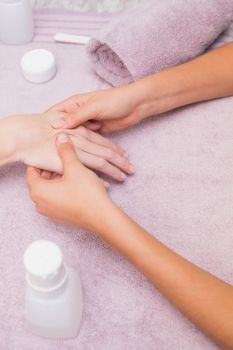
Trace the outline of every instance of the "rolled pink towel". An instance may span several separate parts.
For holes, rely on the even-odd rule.
[[[91,40],[87,49],[88,55],[96,73],[105,80],[114,86],[128,83],[148,75],[176,65],[184,62],[202,53],[229,25],[233,18],[233,0],[151,0],[143,2],[133,9],[119,16],[113,20],[95,37]]]

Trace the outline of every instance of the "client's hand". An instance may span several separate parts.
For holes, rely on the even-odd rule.
[[[103,225],[104,219],[108,214],[109,206],[111,207],[111,203],[103,183],[94,173],[82,165],[77,156],[73,145],[68,135],[62,133],[58,135],[57,147],[58,152],[63,164],[64,170],[64,175],[45,179],[42,175],[41,171],[32,167],[28,167],[26,178],[30,193],[31,198],[36,204],[38,212],[56,221],[80,227],[98,232],[98,225]]]
[[[17,146],[15,160],[23,162],[28,165],[34,166],[41,169],[53,171],[59,173],[63,173],[62,164],[56,150],[55,141],[56,135],[62,130],[55,130],[50,126],[50,122],[62,115],[59,113],[46,113],[48,114],[26,115],[11,117],[11,124],[16,142]],[[123,181],[126,177],[125,173],[132,174],[133,169],[125,153],[120,147],[115,145],[109,140],[81,126],[79,128],[70,130],[69,133],[74,144],[76,152],[82,163],[93,169],[101,172],[119,181]]]

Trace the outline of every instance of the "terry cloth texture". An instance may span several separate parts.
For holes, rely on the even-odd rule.
[[[1,268],[0,289],[0,350],[187,350],[217,350],[216,346],[175,309],[145,278],[107,245],[91,233],[54,223],[39,215],[29,198],[25,180],[25,166],[17,165],[0,168],[0,264]],[[233,283],[233,215],[232,211],[233,195],[233,154],[232,141],[233,119],[233,97],[220,100],[198,104],[156,117],[116,135],[110,137],[127,150],[137,172],[123,184],[111,183],[110,194],[116,203],[141,225],[164,243],[191,261],[229,283]],[[94,23],[109,20],[108,16],[84,15],[60,11],[45,11],[35,12],[37,26],[35,42],[25,46],[0,46],[0,116],[21,113],[42,112],[55,103],[76,93],[107,87],[91,70],[83,46],[56,44],[52,43],[51,33],[73,27],[74,32],[92,33]],[[78,337],[67,341],[42,339],[31,334],[27,329],[24,318],[25,279],[22,258],[27,245],[36,239],[49,239],[61,246],[67,265],[80,270],[84,294],[84,310],[82,326]],[[28,49],[47,48],[55,54],[59,70],[54,79],[44,85],[34,85],[24,80],[19,67],[20,58]],[[233,40],[228,34],[226,40]]]
[[[115,86],[128,83],[148,75],[176,65],[186,61],[202,53],[229,25],[233,18],[233,0],[162,0],[149,0],[142,3],[113,20],[93,37],[88,47],[88,55],[94,69],[98,75],[112,85]]]

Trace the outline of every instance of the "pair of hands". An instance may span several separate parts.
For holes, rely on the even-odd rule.
[[[63,171],[61,161],[56,151],[55,140],[57,134],[63,130],[54,130],[49,123],[64,115],[64,113],[47,113],[40,115],[26,115],[13,117],[9,118],[8,122],[12,127],[12,134],[11,138],[15,140],[17,150],[14,161],[20,161],[38,168],[55,172],[61,174]],[[128,159],[127,155],[122,148],[114,144],[108,139],[82,126],[80,126],[71,130],[67,130],[73,143],[77,154],[81,162],[91,169],[101,172],[119,181],[124,181],[127,174],[132,174],[134,170]]]
[[[114,145],[110,141],[90,130],[97,130],[104,133],[118,130],[136,123],[142,119],[138,107],[139,103],[135,91],[131,91],[131,86],[105,90],[74,96],[49,109],[50,124],[57,139],[56,146],[60,159],[55,159],[57,172],[61,173],[61,164],[63,169],[63,175],[53,177],[52,173],[40,170],[40,164],[33,164],[37,168],[29,167],[26,176],[31,198],[35,202],[38,212],[56,221],[84,228],[96,232],[102,228],[97,227],[104,222],[104,215],[108,215],[109,209],[113,204],[108,196],[103,183],[93,172],[83,166],[81,162],[90,168],[99,170],[121,181],[126,178],[120,169],[129,174],[133,174],[133,168],[122,149]],[[98,167],[92,165],[82,154],[86,151],[104,159],[104,166]],[[85,139],[80,152],[80,136]],[[56,118],[54,118],[56,113],[64,113]],[[30,160],[26,159],[27,164],[34,163]],[[87,127],[78,127],[81,123]],[[95,143],[94,149],[90,141]]]

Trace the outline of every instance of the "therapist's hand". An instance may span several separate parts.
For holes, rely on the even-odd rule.
[[[26,176],[26,180],[29,188],[31,198],[35,203],[39,213],[59,222],[68,224],[97,232],[99,226],[103,225],[105,218],[112,203],[108,195],[102,180],[97,177],[93,172],[85,167],[79,160],[76,154],[74,147],[70,138],[66,133],[60,133],[57,138],[57,147],[58,153],[63,164],[64,171],[64,175],[52,178],[50,173],[46,175],[38,169],[32,167],[28,167]]]
[[[99,130],[100,132],[107,133],[126,128],[139,122],[143,117],[142,113],[140,113],[140,104],[143,99],[143,95],[141,87],[139,84],[135,85],[131,84],[123,87],[101,90],[89,93],[80,94],[73,96],[62,102],[52,107],[48,112],[63,112],[68,113],[64,117],[56,120],[50,124],[55,128],[73,128],[81,124],[88,122],[87,127],[93,130]]]

